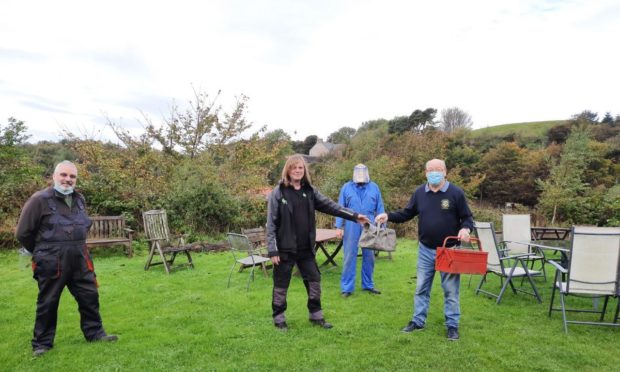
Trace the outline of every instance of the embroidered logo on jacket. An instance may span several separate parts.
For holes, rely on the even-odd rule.
[[[450,207],[450,203],[449,199],[445,199],[441,200],[441,208],[445,210],[449,209]]]

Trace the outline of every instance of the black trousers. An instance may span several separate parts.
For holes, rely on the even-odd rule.
[[[321,303],[320,272],[313,253],[309,250],[293,254],[282,252],[280,254],[280,261],[279,265],[275,265],[273,273],[274,283],[272,302],[272,306],[274,322],[278,323],[285,320],[284,314],[287,308],[287,293],[291,279],[294,266],[297,265],[303,280],[308,296],[307,306],[309,313],[310,319],[323,319]]]
[[[33,349],[40,347],[52,348],[56,331],[58,307],[61,294],[66,285],[77,302],[80,315],[80,326],[85,338],[89,341],[105,336],[99,311],[99,300],[95,273],[91,258],[84,243],[68,245],[45,245],[35,248],[33,259],[33,267],[34,277],[37,281],[39,290],[37,302],[36,317],[32,342]]]

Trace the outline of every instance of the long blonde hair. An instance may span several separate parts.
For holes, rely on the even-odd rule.
[[[303,155],[296,154],[288,157],[288,158],[284,166],[282,171],[281,182],[286,186],[290,186],[291,182],[289,175],[289,171],[298,164],[302,162],[304,169],[304,175],[300,183],[304,184],[311,185],[311,180],[307,164],[304,159]]]

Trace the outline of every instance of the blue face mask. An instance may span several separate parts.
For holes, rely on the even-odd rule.
[[[60,185],[56,184],[55,183],[54,188],[55,190],[64,195],[68,195],[72,193],[73,193],[74,189],[73,187],[65,188]]]
[[[433,171],[429,172],[427,172],[426,175],[428,182],[431,185],[436,186],[440,184],[444,178],[443,172]]]

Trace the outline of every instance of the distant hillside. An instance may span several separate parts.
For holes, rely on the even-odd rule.
[[[550,128],[565,123],[567,120],[557,120],[553,121],[544,121],[536,122],[516,123],[499,125],[473,130],[470,135],[475,138],[480,137],[501,137],[512,134],[515,134],[520,137],[544,137]]]

